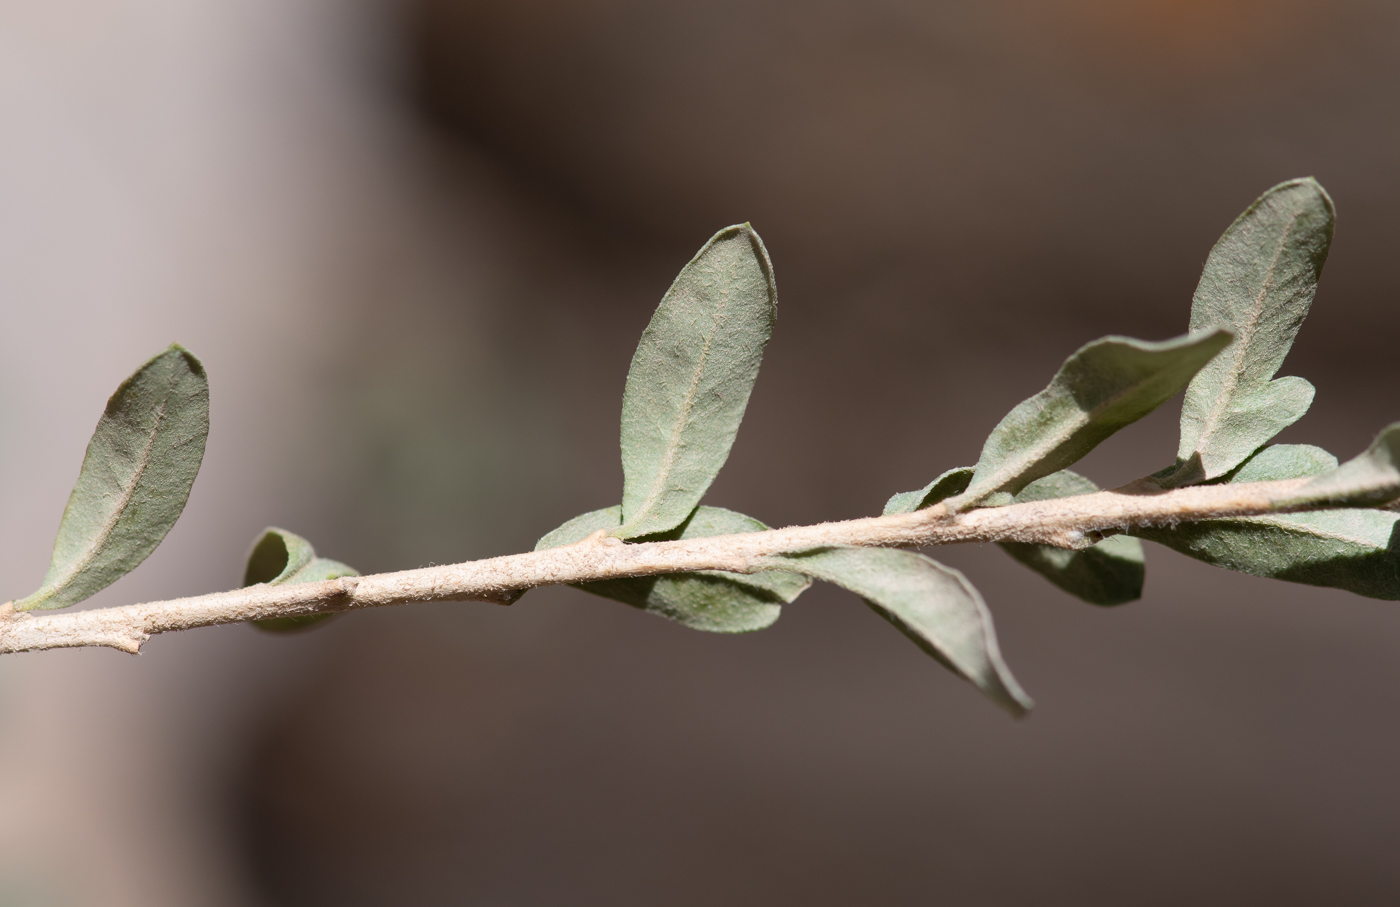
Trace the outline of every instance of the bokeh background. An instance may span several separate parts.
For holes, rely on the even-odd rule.
[[[91,602],[116,604],[235,586],[246,548],[265,525],[283,525],[367,573],[515,552],[572,515],[619,500],[616,417],[632,346],[674,273],[719,226],[750,219],[765,237],[779,277],[781,319],[736,448],[709,499],[779,526],[877,513],[887,496],[974,460],[988,430],[1081,343],[1109,332],[1161,339],[1184,331],[1192,289],[1213,240],[1257,194],[1287,177],[1315,174],[1336,198],[1340,226],[1313,314],[1284,370],[1317,384],[1315,411],[1284,435],[1350,456],[1395,417],[1395,344],[1400,335],[1400,7],[1389,0],[524,0],[10,0],[0,8],[0,599],[26,594],[42,577],[59,517],[103,400],[135,365],[174,339],[199,352],[212,374],[214,423],[203,471],[182,521],[147,564]],[[1013,722],[838,589],[814,588],[763,634],[710,637],[569,589],[536,590],[510,609],[472,603],[417,606],[340,618],[316,633],[277,638],[240,625],[153,639],[138,659],[108,651],[61,651],[0,659],[0,901],[5,907],[251,905],[1256,905],[1377,904],[1400,900],[1400,612],[1395,604],[1230,574],[1150,546],[1146,598],[1108,611],[1075,601],[988,546],[945,551],[988,597],[1008,659],[1040,708]],[[1175,453],[1175,404],[1094,452],[1083,471],[1109,485],[1158,469]]]

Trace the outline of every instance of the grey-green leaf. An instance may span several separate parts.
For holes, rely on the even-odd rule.
[[[643,334],[631,364],[623,401],[621,443],[624,473],[623,522],[612,534],[623,539],[670,531],[690,516],[728,457],[776,319],[776,290],[770,261],[761,240],[747,223],[718,232],[682,271],[664,297]]]
[[[79,475],[60,524],[49,569],[39,590],[14,604],[17,610],[62,608],[83,601],[134,569],[160,544],[182,512],[201,463],[209,427],[209,393],[205,369],[193,354],[174,344],[128,377],[111,397],[89,443]]]
[[[1333,236],[1335,213],[1331,199],[1315,180],[1308,178],[1288,181],[1267,191],[1227,229],[1210,254],[1194,297],[1190,325],[1192,331],[1223,326],[1237,335],[1229,350],[1201,370],[1189,386],[1183,403],[1178,471],[1163,484],[1180,485],[1222,477],[1309,409],[1314,393],[1311,384],[1300,378],[1272,379],[1285,358],[1310,307]]]
[[[962,467],[946,471],[923,488],[914,491],[895,494],[886,503],[883,514],[887,516],[896,514],[909,513],[928,507],[966,490],[974,472],[972,467]]]
[[[1339,588],[1372,598],[1400,601],[1400,513],[1363,509],[1342,509],[1185,523],[1176,527],[1140,528],[1132,533],[1211,564],[1250,574],[1306,584]],[[1322,449],[1305,445],[1273,445],[1264,448],[1243,464],[1229,480],[1236,483],[1281,480],[1324,474],[1336,468],[1336,459]]]
[[[766,628],[778,619],[782,603],[790,603],[811,584],[804,575],[774,570],[747,575],[710,571],[628,578],[575,584],[576,588],[622,602],[697,629],[712,632],[746,632]],[[697,538],[767,530],[767,526],[742,514],[716,507],[699,507],[682,526],[649,540]],[[621,508],[615,506],[577,516],[539,540],[535,551],[576,543],[597,531],[613,532],[620,524]]]
[[[1012,557],[1044,576],[1061,589],[1091,604],[1113,606],[1141,598],[1145,574],[1144,552],[1138,539],[1122,536],[1111,536],[1085,549],[1069,550],[1051,546],[1012,542],[998,543]],[[1013,498],[1016,503],[1054,499],[1092,493],[1100,490],[1096,484],[1084,477],[1068,470],[1063,470],[1031,483]]]
[[[1312,445],[1292,444],[1274,444],[1257,451],[1229,475],[1228,482],[1235,484],[1269,481],[1278,481],[1324,475],[1336,469],[1338,461],[1330,452]]]
[[[1024,714],[1033,705],[1001,658],[991,617],[980,595],[961,573],[920,554],[896,549],[826,548],[809,552],[765,559],[776,567],[780,565],[852,591],[944,665],[966,679],[1014,715]]]
[[[1230,342],[1231,335],[1225,330],[1213,330],[1155,343],[1120,337],[1106,337],[1087,344],[1067,360],[1046,389],[1018,405],[998,424],[987,440],[967,490],[946,502],[951,509],[960,510],[981,503],[994,492],[1016,493],[1033,481],[1071,465],[1119,429],[1141,418],[1181,390],[1206,363]]]
[[[282,529],[270,527],[259,538],[250,552],[243,581],[244,587],[262,583],[273,585],[290,585],[322,581],[359,575],[356,570],[340,562],[318,557],[310,543],[306,539]],[[307,615],[256,620],[251,622],[263,630],[282,631],[300,630],[331,618],[335,614],[313,614]]]
[[[1322,474],[1298,490],[1288,503],[1329,504],[1340,506],[1371,507],[1383,505],[1400,498],[1400,423],[1393,423],[1382,430],[1366,451],[1341,466]]]

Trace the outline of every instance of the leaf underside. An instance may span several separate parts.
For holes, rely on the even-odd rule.
[[[1140,599],[1145,575],[1144,557],[1140,541],[1122,536],[1113,536],[1084,549],[1067,550],[1045,545],[1011,542],[998,543],[1010,556],[1043,576],[1063,590],[1092,604],[1108,606]],[[884,515],[913,512],[965,491],[974,469],[965,467],[947,471],[923,489],[894,495],[885,506]],[[1100,490],[1092,481],[1068,470],[1062,470],[1030,483],[1010,501],[1019,503],[1091,493]]]
[[[1070,550],[1044,545],[1010,542],[998,544],[1015,559],[1041,574],[1061,589],[1089,603],[1104,606],[1118,605],[1141,598],[1145,575],[1145,559],[1141,544],[1137,539],[1125,536],[1112,536],[1084,549]],[[1014,497],[1015,504],[1054,499],[1098,492],[1098,486],[1086,478],[1068,470],[1063,470],[1032,483]]]
[[[573,584],[576,588],[635,607],[701,631],[735,633],[763,629],[779,619],[782,604],[791,602],[810,585],[810,580],[796,573],[771,570],[749,575],[707,571],[628,578]],[[701,506],[679,528],[643,540],[652,541],[698,538],[767,530],[767,526],[749,517],[721,508]],[[598,531],[613,532],[620,524],[622,508],[615,506],[577,516],[539,540],[535,551],[576,543]]]
[[[310,543],[306,539],[282,529],[270,527],[259,537],[249,555],[243,582],[243,588],[265,582],[270,585],[294,585],[360,575],[356,570],[340,562],[318,557]],[[261,629],[280,632],[300,630],[333,618],[336,614],[312,614],[250,621]]]
[[[1001,658],[990,614],[980,595],[961,573],[918,553],[895,549],[840,547],[765,558],[765,563],[787,567],[816,579],[836,584],[853,592],[946,667],[972,683],[1015,716],[1023,714],[1033,705]]]
[[[1293,376],[1273,380],[1309,311],[1333,235],[1335,212],[1330,198],[1317,182],[1310,178],[1289,181],[1267,191],[1226,230],[1211,252],[1194,296],[1190,325],[1192,331],[1223,326],[1237,336],[1227,351],[1203,368],[1188,387],[1183,404],[1177,471],[1162,482],[1168,487],[1215,479],[1228,473],[1279,432],[1306,414],[1315,391],[1308,381]]]
[[[672,530],[690,516],[726,460],[732,446],[776,318],[776,291],[771,264],[759,236],[746,224],[726,228],[715,235],[682,270],[662,300],[640,340],[629,371],[623,402],[621,441],[624,476],[621,523],[611,534],[621,538],[638,538]]]
[[[974,506],[997,492],[1017,493],[1031,482],[1069,466],[1119,429],[1140,419],[1181,390],[1206,363],[1230,342],[1230,334],[1223,330],[1211,330],[1157,343],[1110,336],[1087,344],[1067,360],[1046,389],[1016,406],[996,427],[986,441],[968,489],[946,503],[955,511]]]
[[[1306,503],[1312,505],[1323,503],[1345,506],[1371,507],[1387,504],[1400,497],[1400,423],[1393,423],[1381,431],[1366,451],[1344,464],[1319,475],[1287,499],[1286,505]]]
[[[1174,527],[1139,528],[1132,535],[1156,542],[1203,561],[1240,572],[1305,584],[1338,588],[1376,599],[1400,600],[1400,513],[1365,509],[1341,509],[1187,523]],[[1324,474],[1336,468],[1336,458],[1324,450],[1307,445],[1272,445],[1264,448],[1244,463],[1228,480],[1234,483],[1281,480]]]
[[[930,506],[965,491],[970,483],[974,470],[970,466],[948,470],[921,489],[896,494],[889,499],[883,511],[884,516],[913,512]]]
[[[80,473],[60,523],[50,567],[39,590],[14,604],[17,610],[62,608],[85,600],[135,568],[159,545],[182,513],[202,461],[209,427],[209,397],[207,376],[196,356],[174,344],[128,377],[111,397],[89,443]]]

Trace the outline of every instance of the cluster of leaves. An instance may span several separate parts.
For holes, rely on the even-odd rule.
[[[1400,496],[1400,477],[1392,460],[1400,429],[1388,428],[1367,452],[1343,468],[1321,448],[1267,443],[1306,412],[1314,390],[1303,378],[1274,378],[1310,306],[1333,234],[1334,205],[1316,181],[1300,178],[1270,189],[1231,225],[1211,252],[1194,300],[1189,334],[1160,343],[1106,336],[1073,353],[1045,389],[1014,408],[992,431],[975,466],[946,471],[920,490],[893,495],[883,513],[908,513],[941,503],[954,512],[1098,492],[1095,483],[1067,468],[1111,435],[1185,390],[1177,461],[1151,478],[1162,490],[1197,484],[1319,477],[1280,506],[1326,503],[1338,509],[1182,524],[1085,539],[1078,550],[1006,541],[1004,550],[1064,590],[1096,605],[1117,605],[1140,598],[1145,574],[1143,537],[1214,564],[1262,576],[1343,588],[1373,597],[1400,598],[1400,551],[1392,542],[1399,513],[1370,509]],[[748,224],[719,232],[682,271],[657,310],[635,353],[624,396],[621,442],[625,480],[622,504],[578,516],[539,540],[537,550],[578,542],[601,529],[628,542],[691,538],[762,530],[754,518],[699,504],[731,449],[776,314],[776,293],[767,252]],[[1030,703],[1002,661],[984,600],[962,574],[921,554],[902,550],[826,548],[766,559],[773,569],[751,575],[702,572],[579,584],[581,588],[704,630],[736,633],[767,627],[815,578],[850,589],[934,656],[1015,713]]]
[[[1273,187],[1231,225],[1210,254],[1193,302],[1189,334],[1159,343],[1111,336],[1087,344],[1069,358],[1045,389],[1011,410],[989,435],[976,466],[946,471],[920,490],[893,495],[884,514],[908,513],[940,504],[951,513],[1097,492],[1094,482],[1067,469],[1102,441],[1185,390],[1177,462],[1148,478],[1160,489],[1313,477],[1279,503],[1279,514],[1132,529],[1130,535],[1096,535],[1072,550],[1006,541],[1004,550],[1063,589],[1096,605],[1117,605],[1140,597],[1145,573],[1141,539],[1149,539],[1213,564],[1261,576],[1339,588],[1378,598],[1400,599],[1399,513],[1381,508],[1400,498],[1400,424],[1389,426],[1366,452],[1344,466],[1320,447],[1268,443],[1305,413],[1313,398],[1313,386],[1299,377],[1274,378],[1311,304],[1333,234],[1333,203],[1315,181],[1302,178]],[[690,539],[762,531],[768,527],[746,515],[700,503],[731,450],[775,322],[777,298],[771,262],[758,235],[745,223],[718,232],[680,272],[643,334],[628,374],[620,428],[624,484],[621,504],[579,515],[540,539],[536,551],[574,544],[601,531],[626,542]],[[764,558],[755,574],[702,571],[581,583],[577,587],[709,632],[745,632],[765,628],[816,579],[847,588],[949,668],[1016,715],[1031,705],[1000,656],[992,621],[982,597],[961,573],[917,552],[893,549],[825,547]],[[174,345],[142,366],[114,393],[96,429],[59,530],[51,566],[39,590],[13,604],[18,609],[59,608],[84,600],[138,565],[160,543],[182,511],[202,458],[209,425],[207,377],[195,356]],[[356,574],[344,564],[317,557],[307,540],[273,527],[258,538],[249,557],[244,585],[313,582]],[[311,616],[257,622],[269,630],[297,629],[324,618]]]

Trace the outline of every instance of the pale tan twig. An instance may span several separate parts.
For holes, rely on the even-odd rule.
[[[749,573],[774,566],[771,557],[828,546],[916,547],[964,542],[1021,541],[1071,548],[1087,546],[1101,533],[1229,516],[1244,516],[1310,507],[1281,508],[1276,504],[1308,479],[1273,482],[1200,486],[1164,491],[1145,480],[1113,491],[950,514],[942,504],[913,513],[692,540],[629,544],[597,534],[571,546],[458,564],[289,586],[265,585],[169,601],[70,612],[15,612],[10,604],[0,605],[0,654],[65,647],[105,646],[133,653],[153,634],[246,620],[328,613],[422,601],[465,600],[505,602],[520,591],[539,586],[706,569]]]

